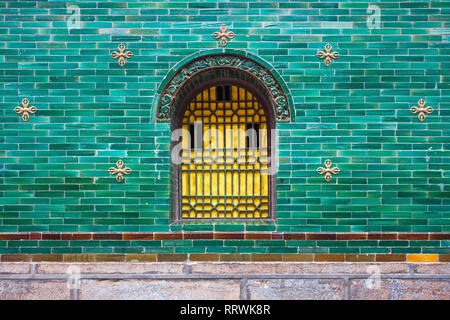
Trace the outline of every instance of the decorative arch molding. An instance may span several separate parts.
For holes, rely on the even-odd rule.
[[[154,110],[157,121],[163,122],[170,121],[172,114],[177,110],[174,110],[174,102],[178,93],[188,81],[200,73],[217,69],[233,69],[234,71],[246,73],[262,84],[269,94],[272,101],[273,114],[275,115],[278,121],[290,121],[295,118],[293,110],[293,101],[287,86],[277,71],[266,61],[246,51],[227,49],[229,50],[209,50],[199,52],[184,59],[171,69],[162,82],[154,99]]]

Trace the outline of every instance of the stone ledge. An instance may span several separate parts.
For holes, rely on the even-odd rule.
[[[65,281],[43,280],[40,281],[36,280],[0,280],[0,300],[66,300],[70,299],[71,295]]]
[[[81,280],[80,291],[80,300],[102,300],[117,299],[150,300],[183,300],[187,299],[202,300],[238,300],[240,297],[240,280],[225,280],[221,279],[213,280],[148,280],[134,279],[132,280],[123,280],[119,281],[113,280],[105,280],[101,281],[95,280]]]
[[[288,277],[292,276],[299,277],[311,275],[353,278],[360,278],[378,272],[381,276],[400,277],[409,277],[433,275],[439,278],[450,278],[450,263],[437,263],[361,262],[356,263],[346,262],[196,262],[189,261],[185,262],[76,262],[72,263],[62,262],[0,262],[0,276],[4,279],[16,276],[31,276],[36,278],[40,275],[53,276],[68,276],[68,267],[77,267],[82,276],[94,275],[107,277],[117,275],[124,279],[136,276],[154,276],[163,275],[167,278],[173,276],[180,275],[186,278],[192,277],[201,278],[237,278],[242,277],[249,278],[258,276],[277,277]]]
[[[401,273],[406,274],[410,273],[409,268],[409,264],[401,263],[362,263],[328,262],[316,262],[312,263],[306,262],[237,262],[220,263],[190,263],[190,273],[195,274],[275,274],[275,275],[284,274],[366,274],[368,265],[377,267],[381,273]]]
[[[72,263],[50,262],[0,262],[0,299],[175,299],[230,299],[340,299],[450,299],[450,263],[438,263],[360,262],[356,263],[342,262],[194,262],[80,262]],[[80,270],[78,286],[74,289],[69,279],[78,276],[73,270]]]
[[[247,287],[248,299],[251,300],[332,300],[343,300],[345,297],[345,281],[342,279],[275,279],[271,280],[249,280]]]
[[[377,289],[368,289],[363,280],[358,279],[356,280],[351,280],[350,287],[350,295],[349,299],[354,300],[432,300],[439,299],[446,300],[450,299],[450,280],[429,280],[419,279],[415,280],[409,279],[380,279],[379,288]]]
[[[163,262],[153,263],[122,263],[106,262],[104,263],[96,262],[94,263],[40,263],[36,264],[35,273],[38,274],[62,274],[66,273],[67,268],[69,265],[79,267],[81,274],[170,274],[184,274],[185,263],[167,263]]]

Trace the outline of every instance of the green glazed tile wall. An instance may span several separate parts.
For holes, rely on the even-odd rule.
[[[20,1],[0,1],[0,232],[121,232],[212,231],[350,232],[450,232],[450,65],[449,58],[450,2],[446,1],[197,1]],[[279,124],[279,170],[277,178],[276,222],[222,222],[172,223],[170,208],[170,124],[151,121],[153,99],[164,76],[179,62],[197,51],[222,48],[211,35],[223,22],[236,34],[226,48],[249,51],[270,63],[286,82],[295,105],[295,121]],[[328,184],[315,170],[328,158],[342,170]],[[107,172],[121,158],[133,172],[120,184]],[[121,42],[135,55],[122,68],[110,55]],[[13,110],[26,97],[38,110],[26,123]],[[409,110],[422,98],[435,110],[422,122]],[[316,55],[328,42],[340,56],[327,67]],[[368,6],[378,6],[381,17],[381,28],[368,28],[367,21],[374,17]],[[157,252],[166,252],[166,247],[178,247],[177,252],[197,252],[192,249],[183,249],[184,244],[166,241]],[[80,28],[67,28],[77,7],[80,13]],[[226,243],[206,244],[226,249]],[[129,241],[119,245],[130,248]],[[31,252],[37,245],[30,242]]]
[[[105,240],[99,241],[92,240],[86,241],[49,241],[45,240],[33,241],[0,241],[0,254],[118,254],[148,253],[155,254],[171,254],[182,253],[186,254],[199,253],[240,254],[363,254],[438,254],[445,255],[450,253],[448,241],[410,241],[302,241],[268,240],[263,241],[253,240],[168,240],[118,241],[109,241]]]

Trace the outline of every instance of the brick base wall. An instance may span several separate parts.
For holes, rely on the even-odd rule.
[[[160,300],[177,299],[229,299],[233,300],[272,299],[331,299],[335,300],[374,299],[406,300],[413,299],[450,299],[450,263],[385,263],[295,262],[158,262],[136,263],[129,262],[79,263],[22,263],[2,262],[0,266],[0,299],[156,299]]]

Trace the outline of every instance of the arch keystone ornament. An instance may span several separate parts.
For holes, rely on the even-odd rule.
[[[332,46],[328,43],[325,47],[325,52],[321,51],[318,52],[317,55],[318,58],[323,59],[325,58],[324,62],[326,66],[332,65],[331,64],[333,60],[331,59],[336,59],[339,57],[339,53],[335,51],[334,52],[330,52],[332,51]]]
[[[430,114],[433,112],[433,108],[429,106],[428,107],[424,106],[426,105],[426,101],[424,99],[420,99],[418,102],[419,107],[415,106],[411,107],[410,110],[413,114],[414,114],[418,113],[418,117],[419,121],[424,121],[426,117],[426,114],[424,113]]]
[[[332,179],[332,175],[330,174],[338,174],[340,171],[341,170],[337,167],[335,167],[331,168],[332,164],[332,161],[328,159],[324,162],[325,168],[321,167],[320,166],[317,170],[318,173],[322,175],[325,174],[324,179],[325,177],[325,181],[330,182]]]
[[[161,93],[156,112],[157,120],[162,121],[169,121],[173,112],[173,104],[180,89],[191,79],[199,73],[217,68],[227,68],[237,70],[249,74],[263,85],[269,94],[273,103],[274,113],[278,121],[289,121],[291,116],[287,97],[283,90],[279,81],[274,77],[270,71],[260,64],[246,57],[230,54],[214,54],[203,56],[186,64],[176,71],[166,85]]]
[[[123,174],[128,175],[133,171],[130,168],[126,167],[124,169],[124,164],[122,160],[118,160],[116,164],[117,168],[112,167],[110,168],[109,169],[109,173],[112,175],[117,174],[116,179],[119,183],[123,181]]]
[[[29,106],[30,103],[28,99],[26,98],[24,98],[21,103],[23,105],[21,106],[17,106],[14,110],[18,115],[22,114],[22,118],[24,121],[28,121],[30,118],[29,114],[34,114],[37,110],[38,109],[34,106]]]
[[[235,36],[234,32],[230,31],[228,31],[228,27],[224,24],[222,24],[219,29],[220,29],[220,32],[215,32],[211,35],[216,39],[217,39],[221,38],[220,43],[221,46],[224,47],[228,44],[227,38],[232,40]]]
[[[129,59],[133,57],[135,55],[130,51],[125,51],[126,48],[124,44],[120,44],[118,47],[119,52],[115,51],[114,50],[111,54],[111,56],[114,60],[115,59],[119,58],[118,63],[122,68],[126,63],[128,61],[125,59]]]

